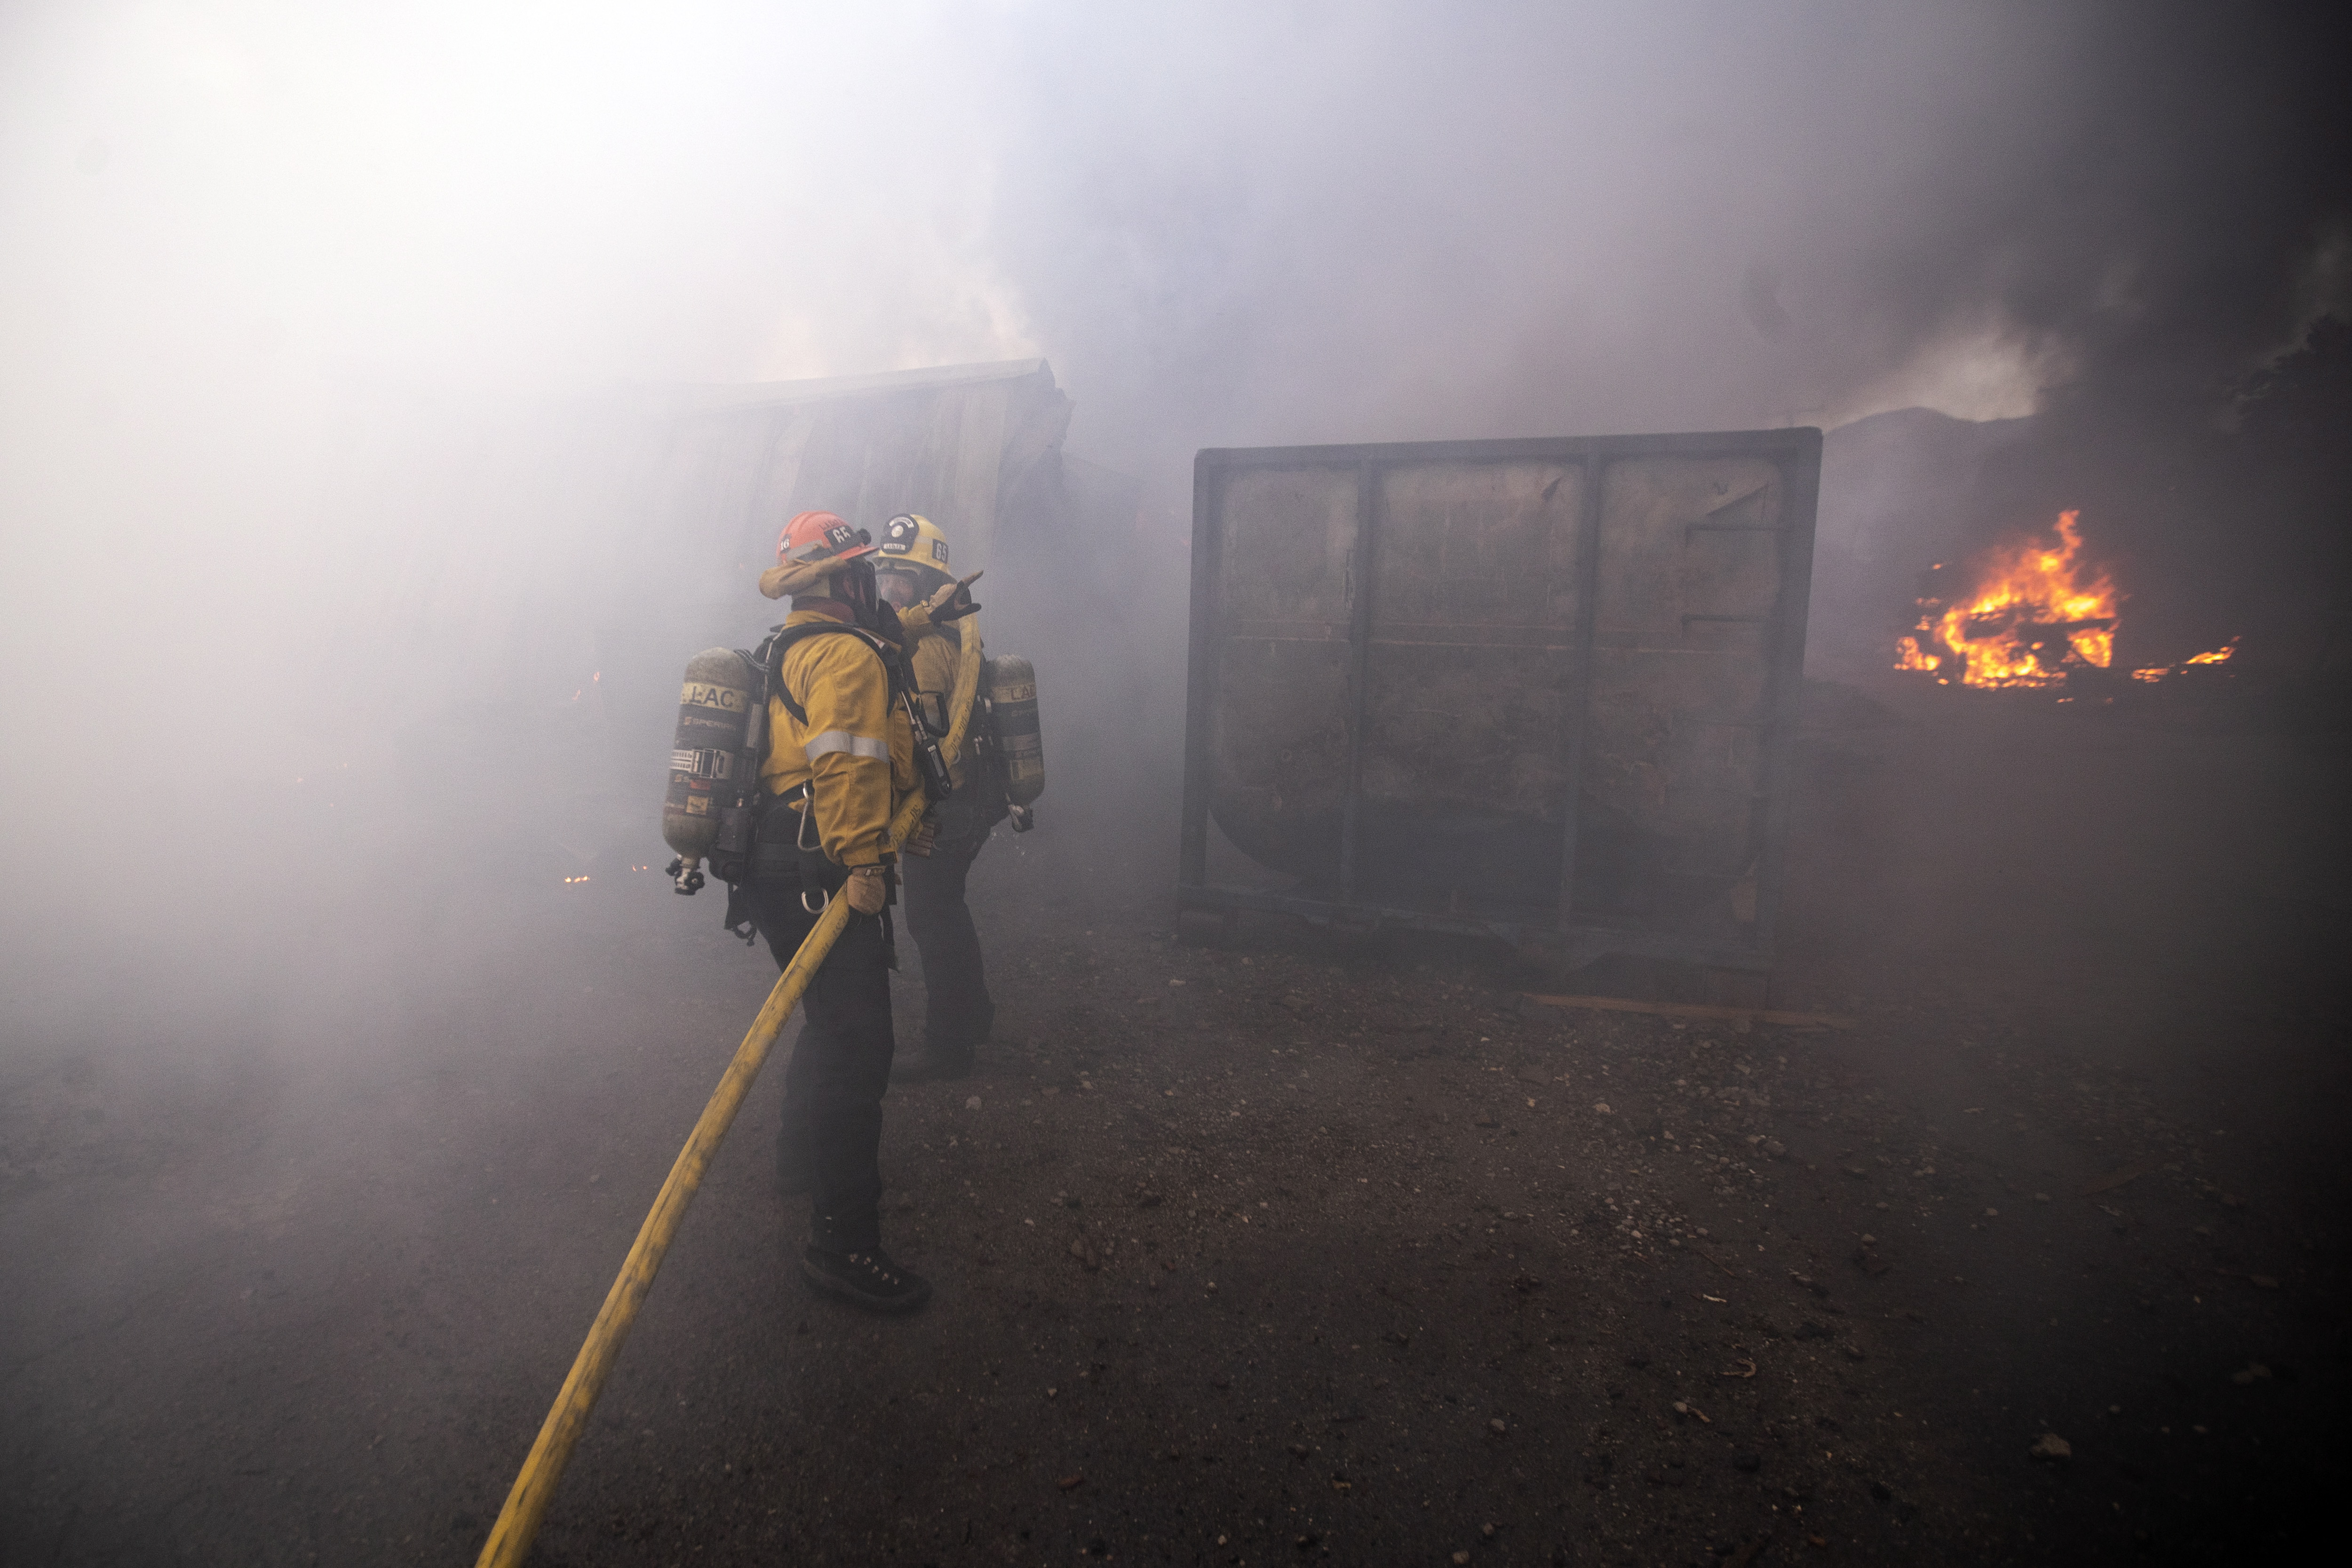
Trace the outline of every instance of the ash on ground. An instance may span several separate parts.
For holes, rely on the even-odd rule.
[[[1493,948],[1404,937],[1354,942],[1268,921],[1208,950],[1178,943],[1165,891],[1174,846],[1076,809],[989,850],[975,877],[1001,1025],[973,1079],[893,1091],[887,1103],[887,1244],[939,1285],[919,1319],[880,1323],[806,1296],[785,1255],[801,1214],[769,1190],[778,1062],[720,1154],[552,1507],[535,1561],[1601,1563],[2246,1561],[2305,1538],[2336,1472],[2344,1181],[2330,1151],[2343,1075],[2341,746],[2332,738],[2135,729],[2034,705],[1826,702],[1804,745],[1777,1006],[1837,1016],[1805,1026],[1553,1007],[1527,997],[1564,988]],[[104,1039],[52,1042],[0,1082],[0,1247],[12,1260],[1,1499],[10,1562],[408,1563],[474,1552],[651,1195],[773,973],[652,874],[519,890],[467,917],[415,924],[386,961],[410,977],[367,1022],[366,1049],[309,1056],[269,1018],[188,1035],[170,1073]],[[910,954],[900,1018],[920,1017]]]

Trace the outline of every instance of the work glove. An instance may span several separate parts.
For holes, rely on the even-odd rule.
[[[984,573],[974,573],[970,576],[939,589],[924,602],[923,607],[932,624],[943,624],[970,616],[982,607],[971,598],[970,588]]]
[[[887,896],[887,873],[882,866],[853,868],[845,889],[854,913],[869,916],[878,914],[884,907]]]

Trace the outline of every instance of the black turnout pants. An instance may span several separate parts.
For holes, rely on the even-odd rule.
[[[926,1051],[931,1057],[967,1062],[992,1026],[994,1009],[985,984],[981,943],[965,898],[968,871],[989,836],[990,826],[971,811],[959,811],[956,795],[942,805],[939,836],[929,857],[907,855],[899,861],[905,923],[919,954],[926,994]]]
[[[851,913],[837,942],[814,976],[803,1002],[803,1024],[785,1076],[783,1115],[779,1143],[780,1172],[789,1188],[805,1181],[813,1199],[810,1242],[818,1247],[843,1252],[870,1251],[879,1247],[878,1205],[883,1188],[878,1163],[882,1106],[895,1048],[882,918]],[[754,883],[751,889],[755,927],[764,936],[781,969],[788,964],[818,917],[803,909],[796,886]]]

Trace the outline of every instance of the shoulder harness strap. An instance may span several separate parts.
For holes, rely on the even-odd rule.
[[[779,700],[796,723],[805,727],[809,721],[805,709],[794,697],[782,676],[784,658],[791,647],[816,637],[831,635],[854,635],[883,662],[893,700],[906,686],[902,661],[889,643],[859,626],[829,621],[776,627],[761,649],[771,692]]]

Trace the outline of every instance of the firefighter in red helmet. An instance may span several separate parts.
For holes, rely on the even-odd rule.
[[[887,906],[896,882],[888,827],[898,802],[920,786],[910,725],[900,696],[906,681],[898,617],[877,594],[869,538],[831,512],[803,511],[791,520],[778,543],[778,567],[762,576],[762,592],[793,599],[789,616],[767,646],[771,746],[761,771],[761,812],[747,888],[752,921],[781,966],[787,964],[832,898],[847,898],[853,914],[805,994],[803,1024],[786,1072],[779,1159],[780,1187],[812,1197],[812,1216],[801,1269],[814,1288],[881,1312],[913,1310],[929,1297],[929,1283],[898,1265],[881,1248],[879,1146],[883,1105],[894,1055]]]

